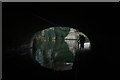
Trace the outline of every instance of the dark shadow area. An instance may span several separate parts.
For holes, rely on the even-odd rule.
[[[2,19],[3,23],[3,42],[2,46],[3,48],[2,52],[3,80],[6,79],[4,80],[31,79],[36,80],[40,79],[49,80],[47,79],[56,80],[67,80],[69,79],[74,80],[87,79],[87,78],[96,80],[96,77],[100,79],[104,79],[119,78],[120,64],[120,53],[119,48],[120,42],[119,44],[120,39],[119,22],[119,8],[120,8],[118,3],[4,3],[2,4],[3,10],[3,15]],[[38,54],[32,54],[31,52],[33,48],[32,44],[33,38],[36,32],[41,31],[52,26],[59,26],[57,25],[64,26],[69,26],[84,33],[90,40],[91,46],[91,50],[77,50],[74,60],[73,68],[71,70],[61,71],[56,71],[52,69],[46,68],[42,66],[33,58],[36,58],[30,55],[32,55],[36,56]],[[54,49],[54,51],[58,52],[58,56],[64,55],[60,53],[64,53],[71,54],[71,52],[69,52],[67,42],[58,42],[56,41],[55,43],[51,42],[41,43],[42,44],[47,44],[45,45],[44,45],[47,51],[43,48],[43,52],[47,53],[50,49]],[[46,66],[47,66],[51,64],[46,64]],[[63,58],[63,62],[64,60],[66,58]]]

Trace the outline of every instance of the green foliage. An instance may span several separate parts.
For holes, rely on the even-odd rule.
[[[63,61],[64,62],[73,62],[74,57],[71,51],[69,51],[69,48],[66,42],[64,41],[59,41],[58,43],[58,41],[55,43],[54,50],[57,54],[56,59],[55,57],[55,62]],[[58,47],[58,45],[59,45],[59,46]]]
[[[52,40],[53,38],[58,39],[62,39],[62,40],[69,34],[70,28],[68,27],[53,27],[46,29],[41,32],[44,32],[44,34],[43,34],[45,39],[48,40]]]
[[[64,40],[65,37],[69,34],[70,28],[68,27],[55,27],[53,28],[49,28],[44,30],[37,35],[34,40],[33,45],[33,54],[37,54],[43,57],[43,59],[41,58],[43,61],[42,63],[44,64],[42,65],[48,68],[52,67],[52,65],[54,69],[54,65],[61,62],[73,62],[74,58],[74,57],[73,53],[69,50],[69,48],[67,44]],[[57,39],[53,41],[53,38]],[[40,52],[37,52],[38,51]]]
[[[70,30],[70,28],[68,27],[55,27],[55,35],[56,39],[64,39],[68,34]]]
[[[55,35],[54,30],[52,29],[45,29],[44,32],[44,36],[46,40],[51,40]]]

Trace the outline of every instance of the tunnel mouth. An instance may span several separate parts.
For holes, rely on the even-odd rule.
[[[57,71],[62,71],[71,70],[73,66],[76,53],[78,50],[81,51],[86,51],[91,49],[91,44],[89,38],[83,33],[76,29],[69,27],[51,27],[47,28],[41,31],[36,32],[33,40],[32,50],[32,54],[35,61],[36,61],[43,67]]]

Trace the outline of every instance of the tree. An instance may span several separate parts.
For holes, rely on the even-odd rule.
[[[54,38],[52,37],[55,37],[55,34],[53,29],[48,29],[50,28],[44,30],[44,35],[45,39],[50,41]]]
[[[68,34],[70,30],[70,28],[68,27],[55,27],[55,31],[54,29],[55,33],[56,40],[60,39],[63,40],[64,40],[64,39]]]

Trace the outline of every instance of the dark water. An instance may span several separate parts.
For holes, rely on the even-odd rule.
[[[62,40],[58,40],[54,41],[56,40],[48,41],[42,41],[44,40],[40,41],[40,39],[37,44],[37,48],[34,54],[34,58],[37,62],[41,64],[41,66],[52,69],[59,71],[68,70],[72,69],[74,59],[76,51],[77,51],[78,47],[78,45],[77,40],[64,40],[66,41]]]

